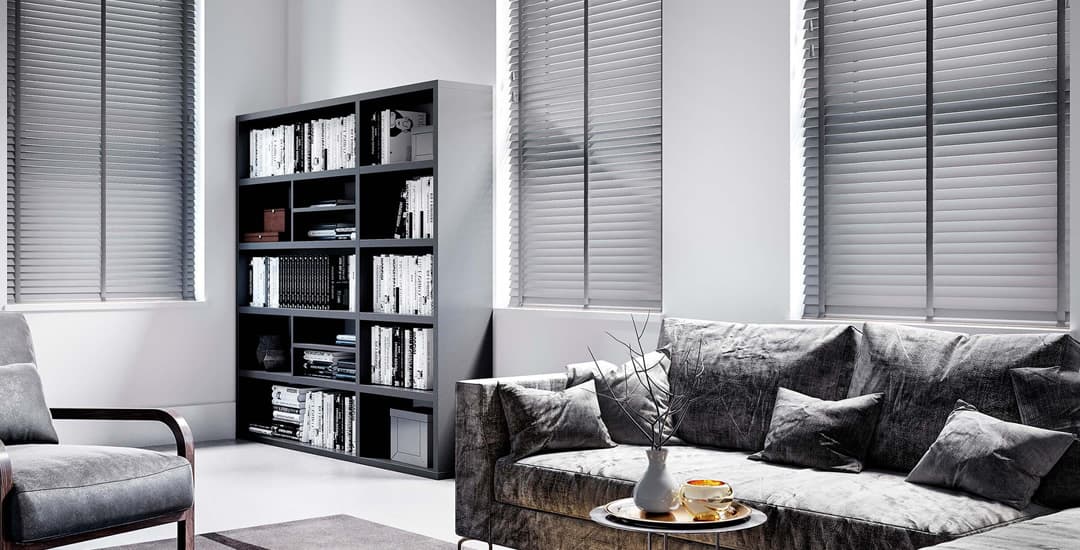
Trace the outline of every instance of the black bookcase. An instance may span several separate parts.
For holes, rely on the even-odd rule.
[[[491,87],[443,81],[432,81],[244,115],[236,117],[237,221],[237,283],[236,431],[239,438],[432,478],[453,476],[454,382],[491,375],[492,224]],[[252,257],[303,255],[355,255],[357,261],[354,311],[250,307],[249,302],[249,265]],[[356,168],[249,178],[250,131],[356,113]],[[271,415],[270,387],[275,384],[348,392],[356,396],[355,453],[338,452],[272,436],[249,433],[250,422],[266,423]],[[429,371],[430,391],[370,384],[366,372],[370,365],[370,328],[374,325],[433,328],[434,352]],[[371,257],[381,254],[433,254],[434,310],[430,317],[372,312]],[[370,114],[385,109],[426,111],[433,133],[433,159],[389,164],[370,164]],[[434,176],[436,225],[433,239],[394,239],[392,224],[397,215],[400,190],[406,180],[416,176]],[[390,460],[390,408],[431,413],[428,468]],[[302,376],[302,351],[308,349],[354,353],[358,371],[356,382]],[[258,336],[279,335],[287,347],[287,370],[261,370],[255,357]],[[244,233],[260,231],[264,209],[286,208],[286,230],[277,242],[240,242]],[[355,222],[356,239],[324,241],[308,240],[305,228],[316,222]],[[309,205],[313,199],[348,199],[352,204],[314,208]],[[336,344],[336,333],[357,334],[355,347]]]

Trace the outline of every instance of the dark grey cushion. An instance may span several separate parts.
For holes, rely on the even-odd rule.
[[[896,325],[868,323],[864,326],[862,350],[852,380],[848,397],[880,392],[885,394],[874,440],[867,456],[867,463],[908,473],[935,440],[958,399],[963,399],[988,415],[1010,422],[1021,421],[1008,371],[1016,368],[1079,364],[1080,348],[1068,334],[1012,335],[970,335]]]
[[[664,320],[660,338],[660,347],[670,346],[672,362],[668,375],[674,392],[691,394],[699,397],[687,410],[676,433],[685,443],[757,452],[763,445],[777,389],[780,385],[809,396],[832,400],[845,398],[857,349],[856,333],[853,327],[829,325],[758,325],[689,320],[669,317]],[[692,371],[700,342],[704,373],[699,380]]]
[[[1023,368],[1010,371],[1021,418],[1024,424],[1069,433],[1080,436],[1080,372],[1059,367],[1042,368]],[[1033,498],[1037,502],[1058,508],[1064,508],[1080,506],[1080,441],[1074,441],[1065,454],[1044,478]]]
[[[911,550],[1047,513],[1052,510],[1034,504],[1023,510],[956,492],[906,483],[902,474],[869,469],[855,475],[749,461],[745,452],[682,446],[670,448],[666,463],[669,473],[677,480],[709,478],[725,480],[732,485],[737,499],[765,512],[770,519],[762,527],[721,534],[720,547],[745,550]],[[634,485],[648,465],[644,447],[621,445],[613,448],[543,454],[519,460],[505,457],[497,462],[494,479],[495,499],[510,508],[540,510],[557,517],[588,518],[589,511],[598,504],[630,496]],[[500,512],[491,529],[498,534],[524,531],[521,525],[511,522],[520,516]],[[560,540],[590,540],[597,527],[593,523],[564,536]],[[644,548],[640,538],[635,543],[621,548]],[[584,543],[561,548],[592,548]],[[712,536],[700,549],[712,548]],[[525,543],[520,548],[541,548]]]
[[[836,471],[861,472],[863,468],[862,461],[873,435],[883,394],[873,394],[836,401],[821,400],[781,387],[778,392],[763,450],[751,455],[750,459]]]
[[[52,422],[51,414],[45,400],[39,375],[34,365],[25,363],[0,366],[0,441],[7,445],[14,445],[32,443],[58,443],[58,438]]]
[[[91,446],[51,445],[21,445],[7,447],[12,462],[14,486],[5,508],[5,528],[15,541],[24,542],[44,540],[133,522],[183,510],[191,506],[193,497],[192,477],[189,463],[181,457],[141,449]]]
[[[504,413],[511,436],[511,455],[518,458],[540,453],[561,450],[601,448],[615,446],[602,420],[594,381],[590,380],[576,386],[560,391],[551,391],[527,388],[511,383],[499,383],[499,393]]]
[[[1022,509],[1028,505],[1043,476],[1055,465],[1075,438],[1072,434],[1003,421],[982,413],[965,401],[958,401],[955,410],[949,416],[938,438],[907,477],[910,482],[963,491]]]
[[[652,443],[623,409],[628,409],[639,418],[638,424],[655,422],[659,415],[667,411],[669,402],[669,389],[668,371],[670,363],[666,351],[659,350],[644,354],[644,361],[638,358],[638,364],[646,369],[652,389],[648,387],[641,375],[637,374],[631,361],[618,365],[606,361],[586,362],[567,365],[568,386],[575,386],[590,380],[595,381],[601,415],[613,441],[624,444],[648,445]],[[674,418],[667,417],[663,432],[665,436],[674,433]],[[667,444],[678,444],[677,438],[671,438]],[[651,397],[655,396],[659,412]]]

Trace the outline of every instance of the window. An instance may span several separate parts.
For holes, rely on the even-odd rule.
[[[661,0],[511,0],[511,73],[514,85],[510,130],[512,169],[511,212],[511,295],[515,305],[541,305],[652,309],[661,308]]]
[[[194,298],[195,118],[195,0],[8,0],[8,303]]]
[[[806,317],[865,316],[1067,325],[1068,318],[1067,180],[1068,101],[1067,28],[1065,0],[807,0],[804,13],[804,56],[805,312]]]

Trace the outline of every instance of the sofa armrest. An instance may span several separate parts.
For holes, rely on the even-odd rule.
[[[1075,549],[1080,539],[1080,508],[1073,508],[995,528],[930,547],[936,550],[1060,550]]]
[[[529,388],[557,391],[565,389],[567,380],[565,373],[530,376],[469,380],[458,382],[456,388],[455,441],[456,531],[459,536],[486,541],[492,541],[490,529],[494,503],[494,473],[496,460],[509,453],[510,439],[498,395],[498,383],[513,383]]]
[[[153,421],[165,424],[173,434],[176,445],[178,455],[186,459],[192,467],[192,476],[194,476],[194,439],[191,431],[185,419],[174,411],[168,409],[134,408],[51,408],[50,411],[54,420],[84,420]]]

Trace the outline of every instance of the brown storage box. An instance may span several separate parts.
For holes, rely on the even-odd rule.
[[[277,208],[273,209],[268,209],[264,210],[263,222],[263,232],[285,232],[286,228],[285,209],[281,208]]]
[[[279,242],[279,232],[252,232],[250,233],[244,233],[242,236],[242,242]]]

